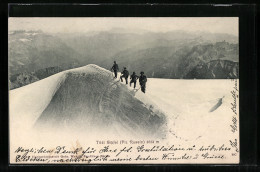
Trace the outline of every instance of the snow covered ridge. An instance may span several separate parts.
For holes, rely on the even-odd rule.
[[[10,114],[11,118],[18,119],[13,116],[27,118],[32,127],[42,130],[49,128],[54,128],[60,130],[67,129],[88,132],[92,132],[96,131],[117,133],[122,134],[129,134],[137,136],[142,136],[163,137],[166,120],[165,114],[141,92],[136,94],[125,85],[118,80],[114,80],[111,72],[96,65],[91,64],[86,66],[65,71],[49,77],[29,85],[10,91]],[[35,105],[32,105],[36,102],[39,102]]]

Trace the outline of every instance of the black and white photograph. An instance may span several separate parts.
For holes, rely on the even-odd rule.
[[[239,164],[239,158],[239,17],[24,17],[8,17],[8,68],[9,90],[9,130],[10,164],[170,164]]]

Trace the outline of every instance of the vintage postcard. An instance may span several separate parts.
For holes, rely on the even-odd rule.
[[[10,164],[236,164],[240,163],[239,134],[239,66],[238,17],[122,17],[39,18],[33,17],[8,17],[8,57],[9,79],[9,146]]]

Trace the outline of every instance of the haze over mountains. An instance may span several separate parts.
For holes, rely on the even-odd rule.
[[[80,33],[45,33],[41,31],[21,31],[23,30],[9,32],[8,44],[9,48],[8,53],[9,65],[9,81],[11,89],[20,87],[64,70],[89,64],[95,64],[110,70],[114,60],[118,61],[120,72],[124,66],[128,68],[130,73],[144,71],[148,77],[160,78],[191,79],[203,79],[208,78],[217,79],[238,78],[238,37],[227,34],[203,32],[198,32],[194,33],[182,31],[160,32],[151,32],[143,30],[128,30],[119,28],[115,28],[107,31]]]

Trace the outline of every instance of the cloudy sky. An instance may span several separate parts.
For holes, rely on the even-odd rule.
[[[178,30],[189,31],[198,31],[216,33],[226,33],[234,35],[238,35],[238,17],[212,17],[208,18],[204,17],[193,17],[195,18],[187,17],[155,17],[147,18],[139,17],[141,18],[127,17],[128,18],[122,17],[92,17],[84,18],[86,17],[74,18],[73,17],[67,18],[16,18],[10,17],[8,21],[9,23],[9,30],[41,30],[45,32],[77,32],[100,31],[110,30],[113,28],[122,28],[126,30],[138,30],[142,31],[163,32]]]

